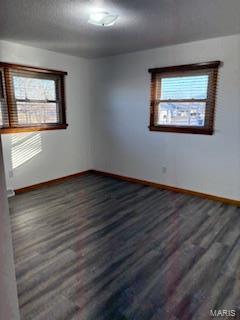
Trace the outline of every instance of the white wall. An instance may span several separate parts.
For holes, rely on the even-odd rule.
[[[8,206],[6,192],[4,170],[1,143],[1,135],[0,138],[0,319],[18,320],[20,319],[19,314],[16,283],[15,272],[13,257],[12,240],[10,223]]]
[[[0,61],[29,65],[60,70],[69,72],[66,78],[66,93],[67,119],[69,126],[67,130],[47,131],[38,133],[22,134],[10,134],[2,136],[7,182],[8,188],[12,188],[16,189],[68,175],[92,168],[90,116],[90,96],[89,92],[90,70],[90,64],[89,60],[69,56],[48,51],[8,42],[0,41]],[[13,177],[9,177],[9,171],[13,171]]]
[[[172,46],[97,60],[95,64],[96,81],[95,86],[97,90],[92,112],[95,120],[94,155],[94,167],[97,169],[184,188],[206,193],[240,200],[240,37],[239,35]],[[155,132],[148,132],[149,119],[150,76],[147,68],[178,65],[209,61],[220,60],[225,63],[220,71],[218,91],[215,135],[211,136]],[[164,166],[168,167],[165,174],[161,171]]]

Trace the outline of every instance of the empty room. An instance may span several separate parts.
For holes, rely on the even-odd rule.
[[[0,320],[185,320],[240,319],[240,0],[0,0]]]

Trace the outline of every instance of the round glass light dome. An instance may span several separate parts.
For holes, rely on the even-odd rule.
[[[108,27],[114,25],[119,16],[111,14],[110,14],[107,12],[99,11],[101,12],[95,12],[90,14],[88,22],[91,24],[104,27]]]

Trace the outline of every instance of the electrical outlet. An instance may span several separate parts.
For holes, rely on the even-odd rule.
[[[162,172],[164,175],[167,171],[167,167],[166,166],[162,166]]]

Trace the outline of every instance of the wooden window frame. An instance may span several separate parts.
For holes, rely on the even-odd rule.
[[[151,93],[150,116],[150,121],[149,130],[152,131],[168,132],[181,133],[198,134],[213,135],[214,131],[216,97],[218,70],[221,63],[220,61],[214,61],[210,62],[200,63],[194,64],[150,69],[148,70],[151,75]],[[209,76],[207,96],[207,99],[195,99],[161,100],[159,99],[158,94],[160,91],[158,87],[161,82],[157,79],[162,78],[177,76],[182,76],[185,74],[195,75],[200,74],[208,74]],[[170,102],[205,102],[208,111],[205,115],[205,123],[203,127],[197,126],[166,125],[162,125],[156,124],[156,120],[158,113],[159,106],[158,108],[159,102]]]
[[[0,62],[0,73],[2,81],[2,89],[3,95],[2,99],[5,101],[7,107],[8,123],[7,127],[0,127],[0,134],[14,133],[23,132],[28,132],[50,130],[66,129],[68,125],[66,121],[66,114],[65,91],[65,77],[67,74],[67,72],[54,70],[50,69],[45,69],[36,67]],[[55,101],[59,108],[58,113],[59,121],[58,123],[23,125],[17,124],[17,122],[14,118],[16,115],[16,102],[14,94],[14,89],[12,80],[13,74],[21,74],[21,72],[28,72],[30,77],[31,73],[36,79],[37,77],[42,78],[51,79],[55,81],[56,87],[56,92],[57,96]],[[28,100],[31,101],[37,102],[33,100]]]

